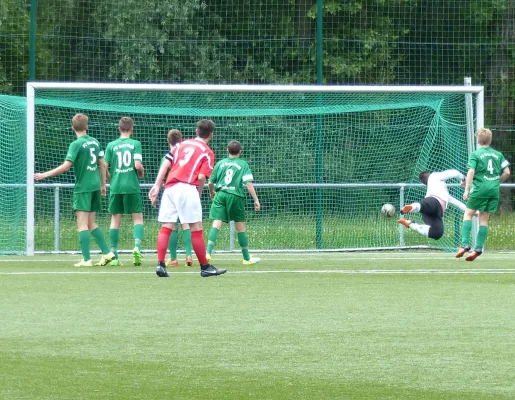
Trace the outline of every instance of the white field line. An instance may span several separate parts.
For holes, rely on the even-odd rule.
[[[256,270],[234,271],[228,271],[228,275],[263,274],[344,274],[367,275],[393,275],[397,274],[412,275],[429,274],[452,275],[470,275],[493,274],[515,274],[515,268],[513,269],[467,269],[449,270],[427,269],[417,269],[411,270],[393,269],[377,270],[379,269],[361,270]],[[147,271],[82,271],[75,270],[71,271],[37,271],[31,272],[27,271],[17,272],[0,272],[0,276],[13,275],[153,275],[155,272]],[[199,274],[199,270],[193,271],[172,272],[172,275],[184,275]]]

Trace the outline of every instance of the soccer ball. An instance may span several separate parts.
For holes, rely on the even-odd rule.
[[[384,204],[381,209],[381,213],[383,216],[387,218],[392,217],[395,213],[395,207],[391,204]]]

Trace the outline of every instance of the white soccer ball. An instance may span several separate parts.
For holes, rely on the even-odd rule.
[[[395,209],[394,205],[390,204],[384,204],[381,209],[381,213],[384,217],[388,218],[393,216],[394,215],[396,210]]]

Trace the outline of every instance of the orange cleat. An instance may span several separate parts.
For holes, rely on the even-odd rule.
[[[468,247],[459,246],[458,249],[458,251],[455,256],[457,258],[461,258],[465,253],[470,251],[470,248]]]
[[[411,220],[407,220],[407,219],[402,218],[398,220],[397,221],[397,222],[403,225],[407,228],[409,228],[409,227],[412,222]]]
[[[401,210],[401,214],[405,214],[411,212],[413,208],[411,205],[405,205]]]
[[[473,261],[483,253],[480,251],[472,251],[466,258],[465,260],[468,261]]]
[[[178,260],[171,260],[171,259],[167,262],[166,266],[169,267],[178,267],[179,265],[179,264]]]
[[[193,264],[193,260],[191,256],[187,256],[186,259],[186,263],[185,265],[189,267],[191,267]]]

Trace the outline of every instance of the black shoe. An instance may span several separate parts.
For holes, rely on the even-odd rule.
[[[156,268],[156,275],[159,277],[169,277],[169,275],[167,272],[165,264],[161,262],[159,262]]]
[[[201,268],[200,275],[203,277],[207,277],[221,275],[227,272],[227,270],[225,269],[220,268],[218,269],[214,267],[214,266],[210,264],[205,264],[207,265],[202,265]]]

